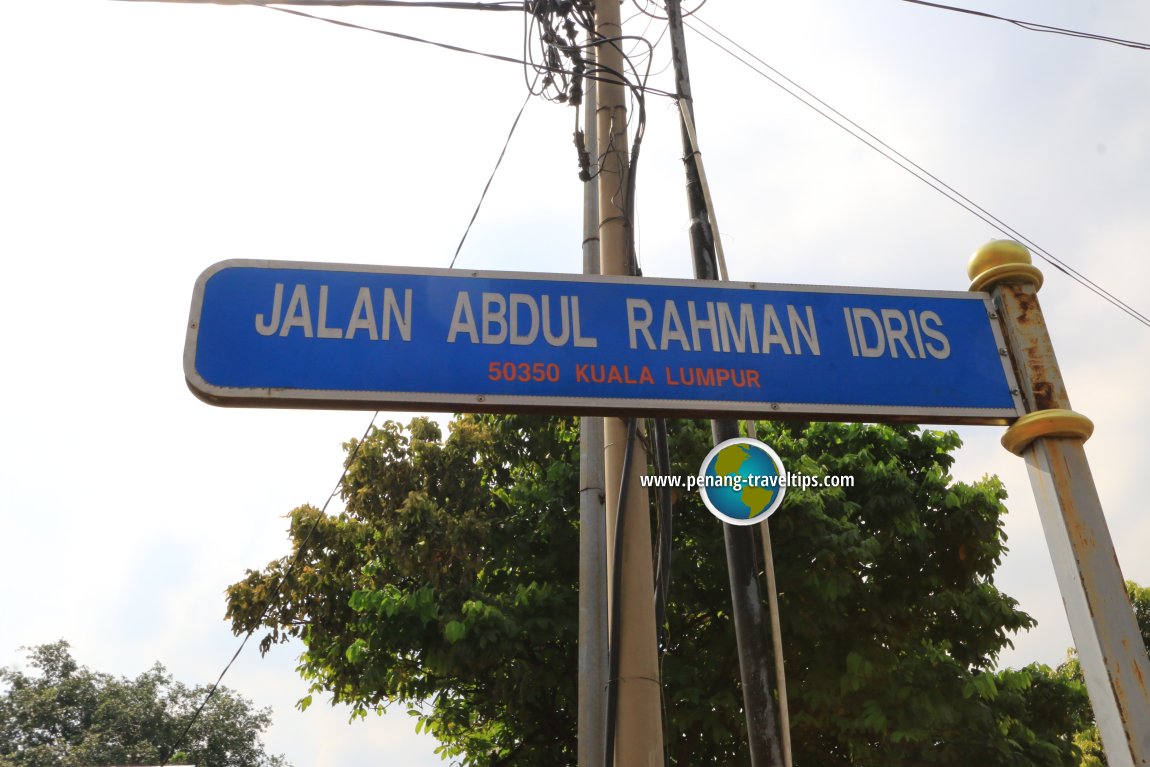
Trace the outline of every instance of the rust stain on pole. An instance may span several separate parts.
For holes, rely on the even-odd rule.
[[[1006,284],[993,288],[1001,315],[1010,317],[1006,336],[1014,355],[1017,377],[1022,382],[1029,411],[1071,407],[1064,383],[1063,383],[1034,286],[1029,284]]]

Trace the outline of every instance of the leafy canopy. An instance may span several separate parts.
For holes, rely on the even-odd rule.
[[[315,694],[328,694],[358,714],[402,704],[441,742],[440,753],[465,765],[575,764],[578,531],[578,437],[571,420],[523,416],[462,416],[445,440],[434,422],[416,418],[407,429],[388,422],[359,443],[349,443],[343,514],[326,518],[310,505],[291,512],[291,551],[228,588],[228,614],[236,632],[266,628],[262,649],[295,636],[304,641],[299,669]],[[902,426],[764,423],[758,432],[794,473],[854,475],[854,488],[789,489],[784,505],[771,520],[782,615],[795,760],[799,767],[980,764],[1016,767],[1078,764],[1072,738],[1081,723],[1082,689],[1036,667],[996,672],[995,661],[1013,633],[1035,625],[992,581],[1006,548],[1001,521],[1005,491],[995,477],[967,485],[949,477],[957,435]],[[667,646],[663,669],[668,764],[735,764],[747,761],[721,526],[691,493],[677,498]],[[708,425],[684,420],[671,426],[675,474],[695,474],[711,443]]]
[[[271,709],[255,710],[250,702],[224,687],[219,689],[181,744],[180,739],[192,715],[207,694],[208,687],[191,688],[174,680],[159,663],[134,679],[118,678],[80,666],[72,657],[68,643],[62,640],[28,649],[27,659],[36,674],[0,667],[0,767],[97,767],[101,765],[155,765],[166,761],[208,767],[287,767],[282,757],[266,755],[260,737],[271,721]]]
[[[1074,742],[1082,752],[1081,767],[1104,767],[1108,764],[1102,744],[1100,732],[1094,720],[1092,709],[1088,700],[1082,699],[1080,707],[1076,713],[1082,724],[1074,736]],[[1127,595],[1133,609],[1146,651],[1150,654],[1150,589],[1128,580],[1126,586]],[[1076,686],[1085,691],[1085,681],[1076,651],[1072,648],[1068,651],[1067,659],[1054,670],[1046,669],[1047,673],[1063,683]]]

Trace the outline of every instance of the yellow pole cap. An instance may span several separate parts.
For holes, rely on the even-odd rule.
[[[1010,283],[1034,284],[1036,290],[1041,287],[1043,280],[1042,272],[1033,265],[1031,255],[1025,246],[1012,240],[993,240],[979,248],[969,261],[967,269],[968,275],[972,281],[969,290],[977,291],[987,290],[997,284]]]
[[[1022,455],[1032,442],[1041,437],[1067,437],[1087,440],[1093,433],[1094,425],[1090,418],[1069,409],[1048,409],[1029,413],[1016,420],[1001,437],[1001,445],[1016,455]]]

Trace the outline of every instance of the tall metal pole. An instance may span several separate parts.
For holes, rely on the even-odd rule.
[[[755,544],[753,528],[724,524],[723,528],[740,670],[748,742],[752,767],[779,767],[783,764],[778,726],[773,703],[770,676],[771,665],[768,644],[771,629],[764,611],[763,597],[754,564]],[[715,248],[715,233],[712,229],[699,168],[699,154],[692,138],[694,119],[690,80],[679,0],[667,0],[672,56],[675,69],[678,95],[686,113],[681,122],[681,130],[690,217],[690,241],[696,279],[719,280],[719,271]],[[740,436],[738,422],[732,419],[712,419],[712,436],[715,445]]]
[[[1086,684],[1110,767],[1148,767],[1150,758],[1150,665],[1127,593],[1083,445],[1094,429],[1090,420],[1072,410],[1036,295],[1043,279],[1025,247],[1013,241],[995,241],[981,248],[970,261],[971,290],[989,290],[997,310],[1028,413],[1019,419],[1005,432],[1001,443],[1011,452],[1024,457]]]
[[[608,556],[609,582],[619,581],[619,606],[610,594],[609,613],[620,622],[610,630],[620,641],[610,649],[618,664],[618,678],[608,681],[617,689],[618,705],[614,731],[614,765],[621,767],[660,767],[664,762],[661,715],[661,697],[653,591],[654,579],[648,492],[640,480],[646,472],[647,456],[641,439],[629,439],[627,423],[615,417],[604,422],[608,551],[615,550],[617,518],[622,514],[622,573],[615,569],[613,556]],[[623,57],[619,0],[597,0],[595,6],[598,67],[598,131],[600,235],[601,268],[604,275],[630,274],[629,213],[627,206],[628,149]],[[624,466],[629,466],[629,475],[623,483]],[[626,497],[620,497],[620,487],[626,485]]]
[[[578,767],[603,767],[606,714],[605,698],[608,666],[607,587],[603,434],[603,419],[599,417],[581,417],[580,422],[580,534],[578,735],[577,740]],[[583,274],[600,274],[598,191],[592,161],[591,176],[584,184]],[[584,141],[590,152],[596,152],[596,89],[592,87],[585,90],[583,108]],[[589,54],[593,57],[595,49],[589,48]]]

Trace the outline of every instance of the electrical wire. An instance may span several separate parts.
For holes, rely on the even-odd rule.
[[[1032,252],[1143,325],[1150,327],[1150,318],[1096,283],[895,149],[789,78],[701,18],[695,17],[703,25],[816,103],[811,103],[797,93],[691,24],[684,24],[706,40],[879,153],[936,191],[1001,232],[1027,245]],[[622,73],[608,72],[605,68],[597,67],[595,73],[583,75],[589,79],[624,83],[636,99],[640,115],[630,157],[630,171],[622,208],[628,217],[628,247],[630,260],[637,270],[638,260],[634,242],[634,203],[637,162],[645,126],[645,102],[642,96],[648,93],[671,97],[675,94],[648,87],[645,76],[637,83],[630,82]],[[228,4],[253,5],[320,21],[506,62],[529,66],[545,71],[566,74],[567,70],[562,67],[475,50],[405,34],[361,25],[286,8],[276,7],[260,0],[227,0]],[[1006,21],[1030,28],[1136,47],[1150,47],[1145,44],[1040,25],[920,0],[902,1],[950,10],[962,11]],[[616,42],[599,38],[592,45]],[[581,25],[592,24],[588,19],[581,19]],[[838,118],[824,112],[820,106]]]
[[[453,268],[531,95],[545,95],[552,88],[551,100],[579,105],[583,78],[618,83],[627,88],[637,108],[634,142],[625,165],[628,171],[623,208],[627,225],[629,272],[639,273],[634,237],[634,208],[636,168],[646,124],[646,93],[675,97],[672,93],[647,88],[655,47],[643,37],[625,36],[605,38],[595,32],[592,0],[582,0],[557,6],[544,2],[520,9],[533,11],[525,23],[523,59],[517,59],[286,8],[258,0],[230,0],[224,4],[252,5],[309,19],[501,61],[519,64],[536,72],[536,82],[528,85],[528,96],[516,116],[499,157],[450,264]],[[617,717],[619,652],[623,524],[630,466],[633,460],[636,423],[633,418],[629,422],[616,525],[613,611],[609,658],[607,763],[614,762],[614,735]],[[355,457],[354,451],[335,489],[273,591],[260,618],[247,634],[176,743],[182,743],[270,608],[285,580],[292,573]],[[582,53],[588,46],[614,45],[621,51],[625,69],[630,69],[635,79],[596,63],[590,73]],[[639,76],[640,63],[621,49],[621,43],[628,40],[647,45],[645,72]],[[486,4],[434,2],[421,4],[427,7],[465,7],[483,10],[515,10],[504,3]],[[591,33],[591,41],[585,45],[575,41],[579,27]],[[660,583],[668,583],[670,572],[663,572]],[[575,9],[578,23],[567,17]],[[570,69],[563,64],[564,57],[572,62]],[[374,416],[364,436],[364,440],[374,424]],[[533,58],[536,48],[543,61]],[[539,38],[538,48],[529,41]],[[670,534],[669,518],[664,529]],[[297,1],[292,4],[321,4]],[[542,89],[535,87],[542,77]],[[552,13],[562,5],[562,13]],[[417,5],[398,2],[394,5]]]
[[[307,546],[323,518],[329,505],[341,488],[348,471],[379,415],[378,410],[370,421],[361,439],[356,445],[337,482],[313,524],[300,543],[295,555],[273,589],[259,618],[249,630],[176,740],[171,754],[163,758],[160,767],[165,767],[172,755],[179,751],[191,730],[217,692],[223,680],[243,651],[256,630],[263,622],[284,584],[300,562]],[[514,63],[528,64],[508,57],[481,52],[400,33],[373,28],[286,8],[280,8],[255,0],[224,0],[223,4],[252,5],[333,24],[426,44],[451,50]],[[452,268],[482,205],[496,172],[500,166],[512,137],[535,88],[529,88],[529,94],[517,113],[495,166],[484,188],[479,201],[453,257],[451,264]],[[447,8],[466,7],[484,10],[522,10],[522,3],[511,7],[506,3],[392,2],[376,0],[374,5],[413,6]],[[322,4],[294,0],[296,5]],[[346,4],[323,0],[323,5]]]
[[[543,0],[532,8],[531,20],[527,22],[524,39],[524,58],[535,63],[535,48],[546,65],[544,83],[544,90],[551,86],[557,91],[551,100],[579,105],[582,99],[582,78],[620,84],[627,88],[631,101],[627,114],[627,129],[633,128],[634,136],[622,165],[621,183],[612,196],[613,205],[622,213],[625,231],[628,272],[636,275],[640,270],[635,233],[635,203],[638,163],[645,133],[647,84],[654,57],[655,46],[643,36],[605,37],[597,30],[594,0],[574,0],[570,2],[550,2]],[[598,64],[602,56],[586,57],[583,52],[608,44],[618,51],[624,71],[618,72]],[[621,150],[614,143],[615,130],[611,130],[603,154],[597,157],[596,168],[604,168],[604,155]],[[585,147],[581,147],[576,130],[580,167],[580,178],[586,178],[589,162],[584,161]],[[559,64],[564,59],[570,63],[571,75],[552,78],[550,73],[560,69]],[[633,50],[642,44],[648,53],[638,58],[623,48],[625,42],[634,42]],[[588,43],[581,43],[578,36],[581,28],[589,37]]]
[[[289,8],[277,7],[258,0],[239,0],[239,2],[318,21],[445,49],[525,66],[550,75],[560,75],[558,83],[565,87],[559,92],[564,96],[551,99],[579,105],[581,97],[573,98],[567,92],[580,93],[582,79],[622,83],[629,91],[637,106],[638,116],[628,161],[627,184],[623,192],[624,202],[620,207],[626,219],[628,257],[634,272],[639,268],[634,236],[634,218],[637,169],[646,123],[646,93],[674,97],[673,93],[650,88],[646,83],[652,57],[648,57],[647,70],[641,78],[633,62],[624,55],[624,60],[635,75],[634,82],[623,72],[616,72],[597,63],[589,73],[579,53],[585,46],[574,41],[572,29],[582,27],[593,34],[592,46],[607,44],[619,46],[622,41],[639,39],[625,36],[615,39],[603,38],[594,31],[594,17],[583,11],[594,7],[590,0],[585,0],[572,4],[571,8],[579,11],[577,24],[569,18],[562,23],[564,31],[572,39],[566,44],[553,29],[546,37],[544,50],[553,53],[559,49],[576,63],[571,71],[561,65],[561,60],[547,52],[543,63],[532,60],[525,38],[525,55],[522,59],[476,50],[406,34],[317,15]],[[556,79],[544,80],[544,88],[556,86]],[[534,21],[526,27],[529,34]],[[549,2],[540,6],[554,7]]]
[[[523,65],[531,62],[499,54],[485,52],[384,29],[362,25],[351,22],[313,14],[295,9],[278,7],[258,0],[238,0],[241,4],[251,5],[279,12],[328,23],[338,26],[364,31],[462,53],[479,56],[499,61]]]
[[[624,520],[627,509],[626,501],[638,422],[631,417],[627,421],[627,433],[616,515],[616,527],[613,545],[613,563],[610,586],[612,595],[610,612],[609,667],[607,687],[606,726],[604,748],[604,765],[610,766],[615,764],[615,736],[617,723],[618,693],[621,633],[621,614]]]
[[[566,99],[554,98],[578,105],[582,92],[581,78],[585,76],[598,81],[623,84],[632,99],[628,112],[628,129],[633,125],[634,136],[625,162],[626,180],[612,196],[614,204],[624,215],[627,243],[628,272],[635,273],[639,270],[635,233],[635,195],[638,164],[646,125],[646,96],[655,47],[645,36],[622,35],[610,38],[605,37],[597,30],[593,0],[575,0],[561,3],[540,2],[533,14],[532,25],[538,20],[540,53],[553,70],[560,56],[570,60],[573,73],[571,92]],[[623,63],[622,72],[614,71],[597,63],[602,57],[586,58],[582,52],[608,44],[618,51]],[[527,42],[537,36],[528,31],[525,35],[525,58],[534,60]],[[582,153],[585,147],[580,147],[581,179],[587,175]],[[578,32],[580,28],[590,37],[588,43],[579,43]],[[647,53],[637,58],[633,50],[644,45]],[[617,151],[617,147],[608,139],[606,153]],[[603,156],[598,156],[595,167],[603,168]],[[631,51],[623,50],[626,42],[634,42]],[[660,95],[672,95],[662,91]]]
[[[666,621],[666,609],[670,590],[673,520],[673,496],[670,486],[660,486],[656,493],[657,526],[656,530],[655,571],[654,589],[657,639],[657,647],[660,653],[666,653],[669,643]],[[654,419],[652,432],[656,473],[662,476],[670,476],[671,470],[667,423],[665,418]]]
[[[905,171],[1000,232],[1024,244],[1036,255],[1141,324],[1150,327],[1150,318],[1093,281],[945,182],[773,67],[756,55],[702,19],[697,19],[701,24],[748,56],[773,75],[769,74],[714,39],[693,24],[685,23],[694,32],[821,116],[880,154]]]
[[[528,86],[529,93],[544,96],[548,88],[556,88],[556,94],[549,97],[552,101],[568,102],[576,106],[581,103],[581,79],[622,83],[628,90],[637,105],[638,118],[628,162],[627,184],[621,208],[626,215],[629,259],[636,270],[638,262],[634,240],[634,205],[637,164],[646,124],[645,94],[649,92],[673,98],[673,93],[648,88],[647,83],[653,51],[650,41],[632,36],[624,36],[614,39],[603,38],[594,32],[594,17],[586,13],[578,17],[578,23],[567,18],[561,24],[563,33],[571,39],[567,40],[554,28],[559,23],[549,17],[539,18],[542,14],[533,13],[531,19],[525,22],[524,55],[522,59],[472,49],[292,9],[279,7],[260,0],[234,0],[238,4],[251,5],[339,26],[373,33],[524,66],[543,78],[543,89],[538,91],[533,83]],[[624,74],[596,64],[591,71],[587,71],[587,62],[579,53],[587,47],[608,44],[619,46],[624,40],[639,40],[646,43],[652,53],[648,55],[646,72],[640,76],[632,59],[624,54],[624,60],[636,77],[633,81]],[[532,59],[532,48],[527,41],[536,23],[546,27],[541,45],[545,61],[541,63]],[[581,26],[593,35],[592,43],[578,43],[574,37]],[[571,71],[563,66],[558,50],[574,62]],[[569,7],[562,4],[566,15],[581,7],[578,2]],[[594,7],[588,0],[583,0],[584,10]],[[458,257],[463,241],[461,240],[451,263]],[[539,7],[555,8],[552,4],[540,2]]]
[[[531,63],[525,69],[525,82],[527,82],[527,69],[535,69],[535,82],[529,85],[532,91],[552,101],[578,106],[582,101],[583,78],[587,65],[579,39],[580,31],[593,28],[592,7],[585,2],[567,3],[535,2],[524,8],[523,59]],[[534,91],[541,78],[542,88]],[[564,67],[564,60],[570,63]]]
[[[234,0],[234,4],[249,5],[344,27],[427,45],[466,54],[473,55],[513,64],[532,66],[546,71],[559,73],[567,71],[559,67],[553,68],[547,65],[535,63],[525,59],[519,59],[505,55],[477,50],[407,34],[318,15],[290,8],[283,8],[258,0]],[[599,67],[605,74],[587,75],[587,79],[619,82],[615,78],[621,78],[628,87],[633,90],[640,89],[645,93],[672,98],[674,94],[668,91],[632,84],[620,73],[611,72],[605,68]],[[121,0],[125,1],[144,1],[142,0]]]
[[[671,96],[668,92],[656,91],[646,85],[647,72],[640,78],[633,63],[622,51],[620,43],[625,40],[634,38],[620,37],[616,38],[598,38],[594,45],[612,45],[619,51],[636,76],[638,83],[633,83],[623,74],[597,64],[594,72],[602,71],[604,76],[594,78],[606,82],[623,85],[628,88],[635,106],[628,110],[628,115],[636,114],[635,131],[627,163],[626,182],[612,195],[613,203],[624,214],[627,256],[627,273],[638,276],[641,272],[635,239],[635,203],[638,162],[644,136],[647,118],[645,93],[650,92]],[[609,138],[604,155],[618,151]],[[604,165],[603,155],[600,155],[596,164],[602,174]],[[621,203],[616,197],[622,193]],[[610,130],[609,136],[614,136],[614,130]],[[648,72],[650,62],[648,57]]]
[[[225,667],[177,740],[173,753],[177,752],[204,709],[214,696],[223,679],[242,652],[256,629],[262,622],[284,583],[295,568],[312,536],[326,513],[327,508],[342,486],[343,481],[361,446],[373,427],[380,411],[376,411],[368,425],[361,439],[356,445],[339,479],[321,510],[320,514],[305,536],[287,570],[277,583],[259,620],[247,633],[234,654]],[[495,166],[483,189],[479,201],[453,257],[449,268],[454,268],[455,262],[481,207],[495,175],[504,157],[511,139],[528,102],[533,94],[529,93],[527,98],[517,113]],[[162,761],[160,767],[165,767],[170,756]]]
[[[502,2],[469,2],[446,0],[120,0],[131,2],[152,2],[229,5],[289,5],[319,7],[399,7],[494,11],[511,11],[522,12],[525,7],[524,3],[513,0]]]
[[[781,635],[781,624],[778,600],[778,595],[770,530],[770,520],[768,517],[759,527],[763,556],[763,567],[767,583],[768,604],[772,635],[775,672],[777,687],[783,767],[793,767],[789,706],[786,682],[784,648]],[[746,435],[752,439],[757,439],[757,422],[749,418],[746,422]]]
[[[697,170],[706,208],[707,220],[710,227],[713,244],[715,267],[719,281],[729,281],[729,276],[714,204],[712,198],[696,133],[690,105],[687,98],[679,98],[678,105],[682,124],[689,142],[691,151],[695,159],[695,166]]]
[[[236,651],[221,672],[205,698],[196,709],[184,729],[176,740],[170,754],[162,759],[159,767],[166,767],[169,761],[182,747],[190,731],[216,693],[225,676],[238,658],[255,631],[263,622],[285,583],[300,562],[310,540],[321,522],[325,517],[328,506],[339,492],[350,468],[379,415],[379,411],[376,411],[359,442],[357,442],[332,491],[298,548],[287,568],[276,583],[259,618],[247,632]]]
[[[646,109],[645,96],[649,93],[674,98],[674,93],[651,88],[647,84],[653,52],[650,42],[632,35],[612,39],[603,37],[595,32],[592,0],[578,0],[572,3],[540,3],[538,7],[561,10],[562,24],[546,14],[533,13],[525,28],[524,57],[520,59],[473,49],[288,8],[279,7],[260,0],[235,0],[240,4],[250,5],[331,24],[500,61],[522,65],[544,75],[543,89],[556,88],[556,94],[550,99],[578,105],[581,101],[581,79],[624,84],[637,106],[628,114],[638,112],[634,137],[629,155],[626,187],[622,190],[623,204],[617,206],[625,213],[628,257],[633,272],[638,270],[638,258],[635,245],[634,220],[637,169],[646,123]],[[624,40],[641,40],[645,41],[652,54],[647,57],[646,71],[641,77],[633,60],[623,54],[624,63],[636,75],[634,79],[596,63],[590,71],[580,53],[586,46],[613,45],[622,50],[620,45]],[[545,62],[534,61],[527,39],[538,20],[543,29],[541,49]],[[592,41],[584,45],[576,41],[576,31],[581,27],[591,33]],[[571,71],[562,65],[560,52],[574,62]],[[562,34],[556,31],[556,25],[562,26]],[[576,21],[565,17],[574,14]]]
[[[661,67],[650,74],[653,76],[657,76],[662,74],[673,66],[673,56],[668,55],[666,63]],[[654,44],[656,48],[658,47],[669,33],[669,27],[664,27]]]
[[[504,158],[511,140],[527,105],[534,94],[529,90],[528,94],[520,108],[512,124],[497,160],[487,180],[471,218],[458,244],[448,268],[453,268],[469,233],[476,219],[496,174]]]
[[[1143,50],[1150,50],[1150,44],[1146,43],[1090,33],[1005,17],[985,12],[920,0],[902,0],[902,2],[986,18],[1006,22],[1027,30],[1062,35],[1123,46]]]
[[[654,19],[662,21],[668,21],[669,17],[665,15],[660,15],[654,12],[647,10],[646,6],[652,6],[661,7],[656,3],[646,0],[644,5],[640,5],[638,0],[631,0],[641,14],[646,15]],[[680,17],[684,19],[693,16],[706,4],[707,0],[702,0],[695,8],[688,12],[681,12]]]

